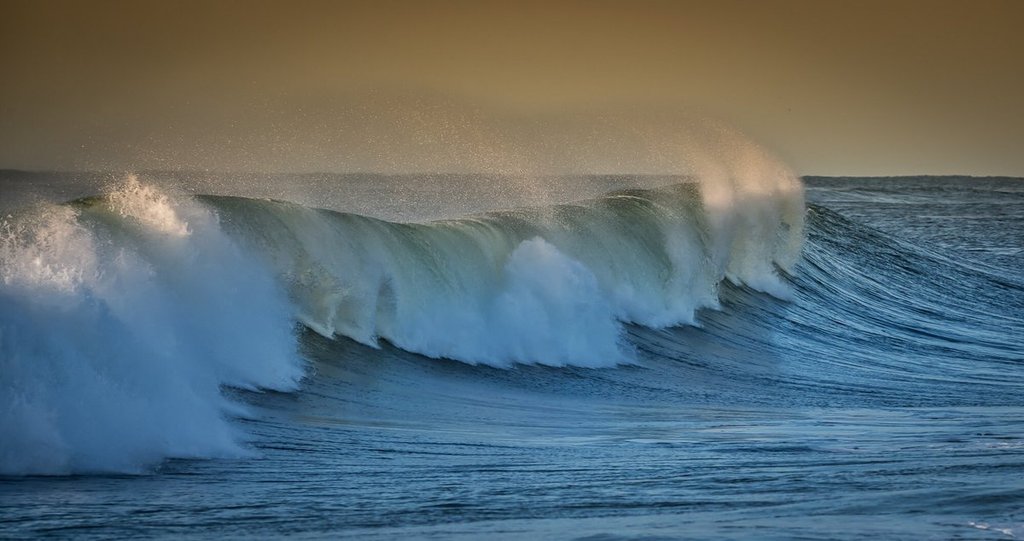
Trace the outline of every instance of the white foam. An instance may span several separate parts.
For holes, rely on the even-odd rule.
[[[522,242],[509,254],[493,291],[479,290],[467,303],[467,295],[429,299],[432,304],[413,313],[403,314],[400,320],[378,330],[381,335],[401,347],[427,355],[501,366],[513,363],[536,363],[557,366],[571,365],[592,367],[613,366],[627,360],[628,349],[621,342],[622,328],[595,277],[584,265],[566,256],[550,243],[536,237]]]
[[[0,465],[0,474],[53,474],[94,471],[139,472],[168,457],[235,456],[246,453],[226,413],[235,408],[220,392],[223,384],[252,388],[294,389],[303,371],[296,355],[288,302],[270,275],[244,254],[220,231],[215,215],[188,201],[176,201],[131,177],[106,203],[79,210],[64,206],[37,209],[33,215],[5,219],[0,240]]]

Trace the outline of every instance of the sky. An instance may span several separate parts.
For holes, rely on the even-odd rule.
[[[265,2],[261,1],[0,1],[0,168],[133,170],[178,169],[310,172],[514,169],[529,161],[530,167],[601,172],[655,171],[675,168],[676,141],[693,141],[710,125],[726,125],[778,154],[799,174],[852,175],[955,174],[1024,176],[1024,1],[1006,1],[601,1],[494,2],[484,1]]]

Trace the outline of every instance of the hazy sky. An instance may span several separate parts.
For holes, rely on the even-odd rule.
[[[457,169],[576,153],[572,168],[601,170],[639,168],[651,153],[639,149],[705,118],[723,120],[773,150],[803,174],[884,174],[947,173],[1024,175],[1024,1],[706,1],[456,2],[400,1],[350,2],[0,1],[0,167],[58,169],[196,168],[267,171]],[[601,152],[579,150],[589,141]]]

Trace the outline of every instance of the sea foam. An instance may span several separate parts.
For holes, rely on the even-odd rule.
[[[246,453],[227,417],[240,408],[222,395],[221,386],[294,390],[303,372],[295,347],[289,302],[272,277],[221,232],[214,214],[187,200],[175,200],[131,176],[104,201],[72,206],[50,206],[5,219],[0,227],[0,455],[0,474],[54,474],[88,471],[139,472],[167,457],[232,456]]]

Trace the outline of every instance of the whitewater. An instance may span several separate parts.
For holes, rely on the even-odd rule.
[[[600,538],[1010,538],[1024,534],[1024,411],[1022,407],[1024,183],[1016,179],[926,178],[805,180],[770,159],[736,168],[705,168],[691,175],[544,177],[555,196],[548,202],[494,196],[488,187],[517,180],[476,175],[323,175],[298,178],[328,195],[318,204],[165,173],[100,175],[5,172],[0,250],[0,524],[5,536],[225,537]],[[422,199],[418,210],[394,202],[410,193]]]

